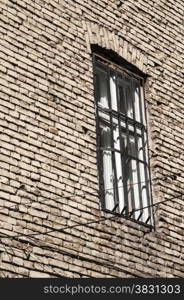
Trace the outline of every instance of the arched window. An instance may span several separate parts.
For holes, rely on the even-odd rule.
[[[94,70],[95,78],[95,93],[97,112],[97,124],[99,175],[100,188],[102,199],[103,209],[110,212],[130,218],[148,225],[153,225],[152,211],[150,206],[151,202],[151,194],[149,168],[148,158],[147,135],[144,100],[144,85],[145,77],[141,76],[141,72],[135,72],[128,68],[118,64],[97,53],[93,53]]]

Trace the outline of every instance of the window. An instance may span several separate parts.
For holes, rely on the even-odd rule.
[[[126,68],[124,69],[114,63],[110,62],[100,55],[94,54],[95,94],[97,105],[97,136],[98,152],[99,178],[103,209],[110,212],[130,218],[134,220],[148,225],[152,225],[152,213],[150,205],[151,203],[149,171],[148,161],[147,138],[146,124],[144,104],[144,89],[143,91],[144,78],[131,71]]]

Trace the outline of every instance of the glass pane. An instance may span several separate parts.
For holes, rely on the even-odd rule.
[[[126,124],[125,121],[121,121],[121,123],[120,121],[121,127],[126,128]]]
[[[141,107],[142,107],[141,111],[142,115],[142,119],[141,122],[145,125],[146,125],[145,110],[144,95],[144,91],[142,86],[140,86],[140,93]]]
[[[134,118],[133,103],[134,100],[131,82],[131,79],[128,79],[128,80],[124,78],[124,79],[120,81],[118,89],[119,89],[120,106],[120,112],[128,116],[128,117],[133,119]]]
[[[144,133],[144,145],[143,145],[145,153],[146,159],[147,162],[148,160],[148,144],[147,135],[148,134]]]
[[[137,136],[139,137],[137,137],[138,145],[138,158],[143,161],[144,159],[143,153],[144,149],[142,137]]]
[[[115,75],[114,75],[110,77],[110,85],[111,101],[111,106],[112,110],[118,111],[116,110],[118,110],[117,105],[117,100],[116,85],[116,79]]]
[[[129,155],[134,156],[132,157],[137,157],[137,151],[135,141],[135,137],[133,136],[129,136]]]
[[[109,114],[103,111],[101,111],[99,110],[98,114],[101,120],[103,120],[109,123],[110,123],[110,118]]]
[[[133,99],[132,88],[129,84],[125,89],[126,98],[127,108],[127,115],[128,117],[133,119],[134,118],[133,115]]]
[[[110,149],[111,147],[111,134],[110,127],[104,123],[101,122],[100,124],[101,140],[101,148],[106,149]]]
[[[140,95],[139,86],[134,84],[134,101],[135,117],[136,121],[141,122],[140,115]]]
[[[109,107],[108,100],[108,90],[107,85],[108,75],[106,71],[98,68],[96,70],[97,89],[97,97],[98,105],[104,108],[108,108]]]
[[[121,212],[123,209],[125,205],[124,198],[124,191],[123,182],[122,165],[121,154],[119,152],[115,152],[115,156],[116,170],[117,183],[119,199],[119,211]]]
[[[125,92],[122,86],[119,86],[119,92],[120,106],[120,112],[124,114],[125,116],[126,114],[126,101]]]
[[[107,150],[103,152],[103,175],[104,181],[105,199],[105,207],[109,210],[113,210],[114,206],[115,206],[114,201],[114,176],[112,166],[112,152]]]
[[[128,125],[128,130],[132,132],[134,132],[134,126],[129,124]]]
[[[127,186],[128,200],[128,209],[130,213],[134,207],[134,194],[133,185],[132,168],[132,163],[130,158],[127,158],[126,161],[126,182]]]
[[[127,148],[127,137],[125,133],[123,132],[121,132],[121,150],[122,150],[124,155],[127,154],[128,149]]]
[[[142,130],[140,128],[136,128],[137,135],[142,136]]]
[[[143,214],[141,219],[144,223],[146,221],[149,215],[149,211],[148,208],[144,208],[144,207],[148,206],[149,202],[148,204],[148,198],[146,186],[150,183],[146,182],[145,169],[145,165],[143,163],[139,163],[140,172],[140,176],[141,184],[140,182],[141,189],[142,199],[142,203],[144,209],[142,210]]]
[[[134,192],[134,209],[139,209],[140,207],[140,201],[139,188],[138,175],[137,164],[136,160],[132,159],[131,162],[132,179],[132,184],[133,184],[132,188]],[[140,211],[138,211],[134,213],[134,217],[137,218],[138,218],[138,217],[140,213]]]
[[[119,200],[119,211],[120,213],[123,209],[125,205],[124,196],[123,176],[122,171],[122,162],[121,153],[116,151],[115,152],[115,156],[116,172],[116,176]],[[119,131],[119,127],[118,124],[114,130],[113,129],[114,143],[114,149],[119,151],[121,150],[120,141]],[[121,143],[125,144],[124,139],[125,138],[123,135],[123,140],[121,137]],[[124,150],[124,145],[123,148]]]
[[[119,133],[119,129],[118,125],[114,126],[113,127],[113,137],[114,145],[114,149],[119,150],[120,150],[120,140]]]
[[[113,117],[112,120],[113,126],[115,126],[119,125],[118,120],[117,118]]]
[[[105,199],[105,205],[106,209],[111,210],[113,210],[114,206],[115,206],[114,201],[115,197],[114,196],[114,177],[112,163],[112,151],[110,150],[111,146],[111,132],[109,127],[103,124],[101,124],[101,131],[100,129],[101,135],[101,147],[103,148],[102,152],[103,172],[104,189]]]

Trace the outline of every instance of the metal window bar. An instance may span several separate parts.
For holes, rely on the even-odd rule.
[[[135,115],[134,103],[132,104],[133,110],[133,119],[127,115],[128,109],[127,103],[125,103],[126,107],[125,111],[125,115],[121,113],[120,108],[120,98],[118,88],[119,83],[117,77],[120,75],[122,79],[122,69],[120,72],[107,65],[108,60],[102,59],[106,61],[106,65],[104,65],[104,62],[99,62],[96,53],[93,57],[94,69],[97,66],[106,70],[108,74],[107,81],[108,96],[109,106],[109,110],[98,106],[97,102],[97,126],[99,129],[99,122],[100,120],[99,111],[106,112],[109,116],[110,120],[111,136],[112,165],[113,166],[115,182],[114,183],[114,193],[115,197],[114,202],[114,207],[111,212],[121,215],[128,213],[128,217],[125,218],[131,219],[135,217],[134,213],[135,205],[132,205],[132,211],[129,212],[128,206],[129,206],[128,200],[127,183],[127,178],[125,178],[126,172],[126,166],[124,166],[124,162],[128,159],[134,158],[130,153],[130,148],[129,137],[131,133],[131,130],[129,130],[129,124],[133,125],[134,129],[133,131],[133,135],[135,139],[136,147],[138,152],[138,139],[137,128],[141,129],[142,135],[141,134],[143,146],[145,142],[144,133],[147,132],[144,125],[142,113],[143,111],[140,87],[144,79],[137,75],[136,81],[139,82],[139,104],[140,118],[140,122],[137,121]],[[122,162],[122,170],[124,191],[124,195],[125,205],[121,212],[118,210],[119,202],[118,186],[117,183],[116,170],[115,151],[113,137],[113,117],[117,118],[118,122],[119,132],[119,139],[121,136],[121,132],[123,131],[121,125],[121,120],[125,121],[125,127],[127,138],[128,155],[123,153],[121,142],[120,145],[120,150]],[[118,112],[112,110],[111,100],[110,81],[110,77],[111,69],[116,76],[116,87]],[[138,173],[138,182],[141,182],[140,177],[139,161],[144,164],[146,184],[147,198],[148,205],[150,202],[150,197],[148,183],[148,178],[147,169],[148,165],[146,156],[145,149],[143,149],[143,161],[139,159],[137,154],[136,160]],[[143,212],[141,210],[137,219],[138,223],[142,223],[150,226],[148,223],[151,219],[151,225],[152,225],[151,209],[149,209],[149,214],[147,219],[145,222],[139,221],[142,217]],[[131,72],[123,70],[124,75],[130,80],[136,76],[132,76]],[[142,206],[142,201],[143,200],[139,199],[140,209]],[[139,183],[139,194],[141,197],[140,189],[141,187]],[[100,152],[97,157],[101,157]],[[124,95],[124,99],[126,99],[126,95]],[[99,139],[98,141],[97,141],[99,146]],[[133,201],[135,200],[133,195]],[[104,172],[102,170],[101,174]],[[98,159],[101,161],[101,158]],[[96,90],[96,84],[95,87]]]

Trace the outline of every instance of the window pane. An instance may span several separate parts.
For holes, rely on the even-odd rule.
[[[149,212],[148,208],[145,208],[144,207],[148,206],[149,204],[148,202],[147,187],[149,183],[146,181],[145,170],[146,172],[145,164],[143,163],[139,163],[140,173],[141,182],[140,184],[141,188],[142,200],[143,208],[144,208],[142,211],[143,213],[142,217],[142,221],[144,222],[148,219],[149,213]]]
[[[117,124],[115,123],[114,125],[114,122],[117,122],[118,123],[118,120],[114,118],[113,117],[113,135],[114,149],[119,150],[120,150],[120,141],[119,132],[119,128],[118,124]]]
[[[119,86],[119,92],[120,106],[120,112],[124,114],[125,116],[126,114],[126,99],[125,92],[122,86]]]
[[[145,145],[143,147],[143,142],[142,137],[138,136],[137,138],[138,144],[138,158],[143,161],[144,159],[143,153]]]
[[[115,196],[114,185],[114,177],[112,163],[112,158],[111,143],[111,133],[110,128],[105,125],[101,123],[101,147],[103,148],[102,152],[103,172],[104,189],[105,199],[105,205],[106,209],[110,210],[114,210],[113,209],[115,205],[115,199],[114,194]]]
[[[144,96],[144,91],[142,86],[140,86],[140,93],[141,107],[142,108],[141,111],[142,118],[141,121],[145,126],[146,124],[145,111]]]
[[[109,114],[103,111],[100,111],[99,109],[99,117],[105,122],[110,123],[110,118]]]
[[[128,117],[133,119],[133,95],[132,90],[130,85],[126,85],[128,86],[125,88],[126,101],[127,105],[127,115]]]
[[[132,85],[134,86],[134,101],[135,117],[136,121],[141,122],[140,115],[140,97],[139,86],[136,84]]]
[[[140,207],[140,203],[139,186],[138,175],[137,164],[136,160],[132,159],[131,162],[132,179],[132,184],[133,184],[132,188],[134,192],[134,207],[132,208],[136,209],[139,209]],[[137,218],[138,218],[138,217],[140,213],[138,210],[136,213],[135,211],[134,217]]]
[[[108,79],[108,75],[106,71],[101,69],[97,68],[96,72],[97,88],[97,98],[98,104],[100,107],[107,108],[109,107],[108,100],[108,90],[107,85]]]
[[[124,79],[119,81],[119,87],[118,87],[120,106],[120,112],[132,119],[134,118],[134,109],[133,105],[134,101],[134,96],[131,83],[131,80]]]
[[[135,137],[133,136],[129,136],[129,155],[130,155],[136,158],[137,156],[137,151],[135,141]]]
[[[115,75],[112,75],[110,78],[110,85],[111,101],[111,108],[116,111],[117,111],[117,102],[116,87],[116,79]]]
[[[121,212],[123,209],[125,205],[124,196],[124,189],[123,182],[122,165],[121,154],[119,152],[115,152],[115,156],[116,170],[117,185],[119,198],[119,211]]]
[[[128,129],[130,132],[134,132],[134,126],[129,124],[128,125]]]
[[[127,137],[125,133],[126,132],[121,132],[121,149],[123,153],[123,155],[127,155],[128,150],[127,147]]]
[[[135,167],[132,164],[132,160],[129,158],[127,158],[126,161],[126,171],[125,169],[127,189],[128,197],[128,211],[131,212],[134,207],[134,195],[133,184],[132,167]]]
[[[112,120],[113,126],[118,126],[118,119],[115,117],[113,117]]]
[[[101,147],[104,149],[111,149],[111,134],[110,127],[104,123],[101,122],[100,124],[101,134]]]
[[[121,155],[123,155],[120,153],[122,145],[125,143],[123,138],[120,139],[120,137],[119,126],[117,125],[113,131],[114,143],[114,149],[119,151],[120,152],[115,151],[115,155],[116,173],[117,187],[118,191],[117,191],[119,198],[118,196],[119,202],[119,211],[121,212],[123,209],[125,205],[124,198],[124,191],[123,182],[122,163],[122,159]],[[113,119],[114,121],[114,118]],[[123,147],[124,149],[124,146]]]
[[[145,145],[146,147],[145,142],[143,146],[143,140],[142,136],[138,135],[134,136],[130,135],[129,138],[129,155],[133,156],[133,157],[141,160],[144,161],[144,157]]]
[[[123,131],[126,127],[126,125],[125,121],[120,121],[120,123]]]
[[[144,140],[143,138],[144,145],[143,145],[145,153],[145,158],[147,162],[148,158],[148,143],[146,131],[143,135]]]

